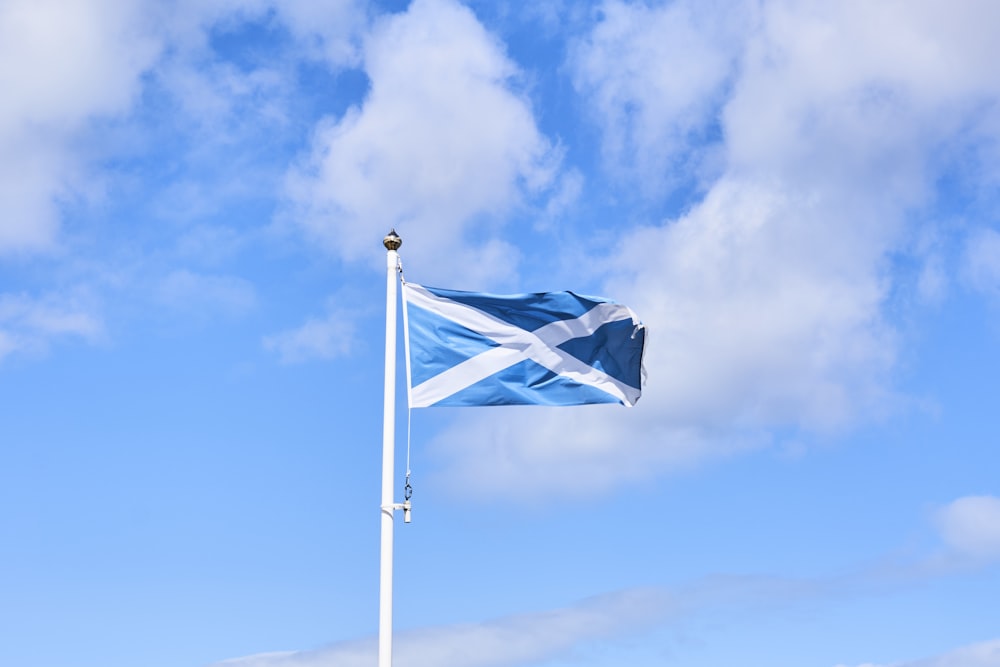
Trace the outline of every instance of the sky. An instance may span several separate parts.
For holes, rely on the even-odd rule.
[[[401,667],[737,666],[802,667],[1000,667],[1000,392],[1000,5],[990,0],[701,0],[520,3],[446,0],[0,0],[0,663],[20,667],[347,667],[376,664],[385,297],[385,233],[397,229],[406,279],[430,286],[509,293],[568,290],[606,296],[631,307],[647,325],[646,383],[637,406],[406,409],[402,375],[397,386],[396,477],[400,495],[409,458],[414,520],[395,531],[395,664]]]

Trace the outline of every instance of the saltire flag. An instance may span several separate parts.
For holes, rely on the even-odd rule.
[[[507,405],[526,404],[561,406],[616,402],[632,407],[640,397],[645,328],[629,308],[605,299],[562,292],[510,295],[499,295],[432,288],[404,282],[403,291],[410,407]]]

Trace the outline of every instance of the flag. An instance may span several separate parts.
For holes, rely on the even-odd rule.
[[[645,329],[631,309],[605,299],[562,292],[513,295],[498,295],[431,288],[403,282],[403,292],[410,407],[532,404],[562,406],[601,403],[635,404],[640,395]]]

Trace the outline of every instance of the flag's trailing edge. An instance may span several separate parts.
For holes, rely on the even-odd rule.
[[[535,404],[561,406],[616,402],[632,407],[640,397],[645,329],[631,309],[608,300],[565,292],[512,295],[495,295],[425,287],[403,282],[403,292],[410,407]]]

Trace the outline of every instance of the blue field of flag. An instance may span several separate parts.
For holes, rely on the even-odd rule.
[[[608,300],[565,292],[512,295],[496,295],[425,287],[404,282],[403,291],[406,322],[410,407],[535,404],[563,406],[602,403],[635,404],[641,392],[642,360],[646,330],[631,309]]]

